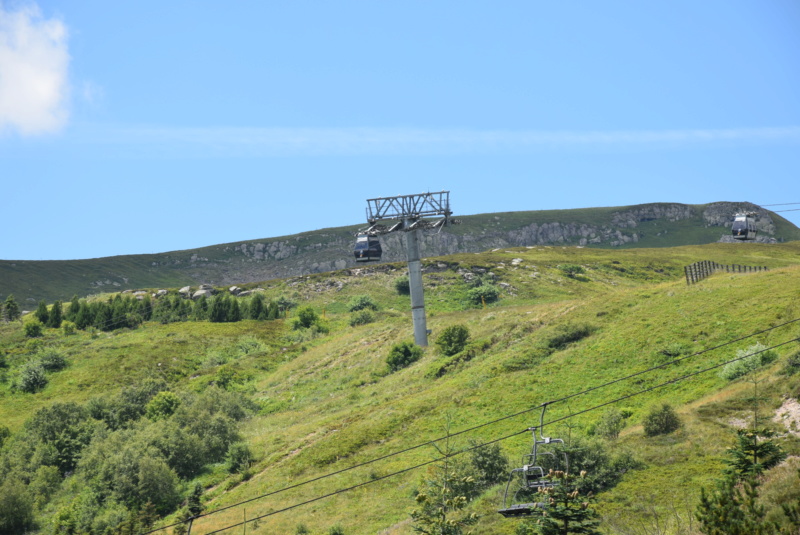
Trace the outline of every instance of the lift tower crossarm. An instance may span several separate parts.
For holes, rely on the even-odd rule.
[[[382,220],[417,220],[421,218],[444,215],[447,220],[452,214],[449,204],[449,191],[436,192],[381,198],[367,199],[367,219],[370,224],[374,224]]]

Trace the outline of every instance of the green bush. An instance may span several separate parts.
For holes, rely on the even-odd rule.
[[[377,305],[369,295],[360,295],[354,297],[349,301],[348,306],[348,310],[351,312],[355,312],[368,309],[374,311],[378,309]]]
[[[441,353],[446,356],[452,356],[462,351],[467,344],[470,334],[468,328],[463,325],[459,324],[457,325],[452,325],[444,329],[437,339],[435,343]]]
[[[76,328],[76,324],[71,321],[67,321],[63,321],[61,326],[64,336],[69,336],[75,334]]]
[[[396,279],[395,278],[394,285],[396,292],[400,295],[410,295],[410,282],[408,276],[404,276]]]
[[[654,406],[645,417],[643,421],[644,432],[647,437],[651,437],[659,435],[668,434],[673,432],[680,428],[681,422],[675,410],[668,403],[664,403],[658,406]]]
[[[145,413],[148,419],[155,421],[167,418],[173,414],[180,404],[180,399],[175,393],[168,391],[160,391],[146,405]]]
[[[38,319],[34,317],[26,317],[23,324],[24,332],[25,336],[29,338],[36,338],[42,336],[44,324]]]
[[[575,324],[570,323],[560,325],[555,329],[555,333],[548,338],[548,346],[553,349],[558,350],[564,349],[567,345],[581,340],[591,335],[596,329],[593,325],[582,323]]]
[[[489,304],[497,301],[499,297],[500,293],[499,289],[493,284],[483,284],[483,285],[472,288],[467,292],[467,298],[470,303],[474,305],[481,305],[484,303]]]
[[[472,466],[473,476],[475,483],[479,489],[485,489],[497,484],[503,482],[507,479],[509,461],[502,453],[498,443],[478,447],[479,443],[475,441],[471,441],[469,446],[475,448],[470,451],[469,458],[469,462]]]
[[[614,407],[611,407],[604,413],[600,421],[596,424],[595,431],[601,437],[612,440],[617,439],[624,426],[624,421],[626,417],[622,412]]]
[[[393,346],[386,360],[391,372],[397,371],[406,367],[420,359],[423,353],[422,348],[410,342],[403,342]]]
[[[800,372],[800,350],[788,357],[786,362],[781,372],[782,374],[787,375],[793,375]]]
[[[51,348],[46,348],[39,352],[39,360],[42,366],[45,370],[50,372],[59,371],[67,367],[68,363],[65,357],[58,349],[50,347]]]
[[[721,377],[727,380],[733,380],[749,373],[764,365],[771,363],[777,358],[777,353],[772,350],[766,350],[766,346],[758,342],[745,349],[738,350],[736,354],[737,359],[723,366],[719,373]]]
[[[374,322],[375,318],[374,314],[369,310],[359,310],[352,315],[349,323],[351,327],[363,325]]]
[[[562,265],[559,265],[558,268],[566,277],[574,279],[580,281],[585,282],[589,280],[587,277],[583,276],[585,270],[582,266],[578,265],[570,264],[566,264]]]
[[[253,460],[251,452],[247,444],[243,442],[235,442],[230,445],[226,454],[226,462],[230,473],[243,472],[249,468]]]
[[[33,393],[40,391],[47,385],[48,381],[44,367],[38,362],[31,362],[24,366],[21,370],[16,384],[16,388],[24,392]]]
[[[309,328],[318,323],[320,319],[319,316],[313,308],[308,306],[298,309],[297,316],[294,321],[293,326],[295,330],[303,328]]]

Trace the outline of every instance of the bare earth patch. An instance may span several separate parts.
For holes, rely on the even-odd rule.
[[[775,416],[772,418],[773,422],[782,423],[786,428],[788,432],[796,436],[800,436],[800,404],[797,399],[791,398],[787,398],[781,406],[781,407],[777,409]]]

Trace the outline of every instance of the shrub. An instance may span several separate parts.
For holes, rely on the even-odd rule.
[[[318,323],[320,318],[314,309],[310,305],[299,309],[297,313],[297,318],[294,320],[293,329],[309,328]]]
[[[462,351],[466,345],[470,335],[468,328],[463,325],[459,324],[450,326],[444,329],[437,339],[435,343],[439,350],[443,355],[450,356],[454,355]]]
[[[576,342],[591,335],[597,329],[593,326],[585,323],[573,324],[562,324],[556,328],[555,332],[548,340],[548,346],[553,349],[559,350],[565,348],[568,344]]]
[[[475,483],[480,489],[484,489],[505,481],[508,474],[508,467],[509,461],[502,453],[499,444],[496,443],[479,447],[470,451],[469,461],[473,469]],[[471,441],[469,446],[474,447],[479,446],[479,442]]]
[[[622,412],[613,407],[604,413],[600,421],[595,428],[596,433],[604,438],[612,440],[618,438],[621,431],[624,426],[624,421],[625,417]]]
[[[229,472],[234,473],[241,472],[248,469],[252,462],[252,455],[250,450],[246,443],[242,442],[233,442],[228,448],[226,455],[226,464],[227,462]]]
[[[367,309],[374,311],[378,309],[377,305],[369,295],[361,295],[352,298],[348,304],[348,309],[350,312],[354,312]]]
[[[562,265],[559,265],[558,268],[566,277],[574,279],[580,281],[585,282],[589,280],[587,277],[583,276],[585,270],[582,266],[578,265],[570,264],[566,264]]]
[[[76,324],[70,321],[63,321],[62,324],[62,329],[64,336],[69,336],[75,334],[76,328]]]
[[[782,374],[787,375],[793,375],[800,372],[800,351],[799,351],[789,356],[781,372]]]
[[[741,377],[762,366],[773,362],[777,357],[776,351],[770,350],[766,350],[766,346],[758,342],[745,349],[741,349],[737,351],[736,356],[737,360],[728,363],[720,370],[719,374],[723,379],[732,380]]]
[[[496,286],[492,284],[484,284],[468,290],[467,295],[469,302],[475,305],[480,305],[484,303],[492,303],[498,300],[500,292]]]
[[[55,348],[46,348],[41,351],[39,360],[42,366],[45,370],[50,372],[59,371],[67,367],[67,360],[61,352]]]
[[[647,437],[651,437],[659,435],[668,434],[673,432],[680,428],[681,424],[679,417],[673,408],[668,403],[664,403],[659,406],[654,406],[645,417],[643,423],[644,432]]]
[[[405,276],[395,279],[394,284],[395,289],[399,295],[410,295],[410,282],[408,276]]]
[[[25,336],[29,338],[34,338],[42,336],[43,329],[44,325],[40,320],[34,317],[27,317],[25,320],[23,325]]]
[[[47,385],[48,381],[43,366],[38,362],[31,362],[22,368],[16,386],[21,391],[29,393],[34,393],[40,391]]]
[[[410,342],[403,342],[393,346],[386,360],[391,372],[397,371],[406,367],[420,359],[423,353],[422,348]]]
[[[359,310],[352,315],[349,323],[351,327],[353,327],[367,324],[375,321],[375,317],[373,313],[369,310]]]

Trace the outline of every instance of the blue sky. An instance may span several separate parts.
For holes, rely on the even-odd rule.
[[[727,200],[771,204],[800,202],[800,3],[795,0],[741,1],[605,2],[422,2],[212,2],[0,1],[0,178],[4,191],[0,259],[67,259],[168,251],[361,223],[368,198],[449,190],[455,214],[628,205],[649,202],[703,203]],[[800,211],[781,214],[800,226]]]

